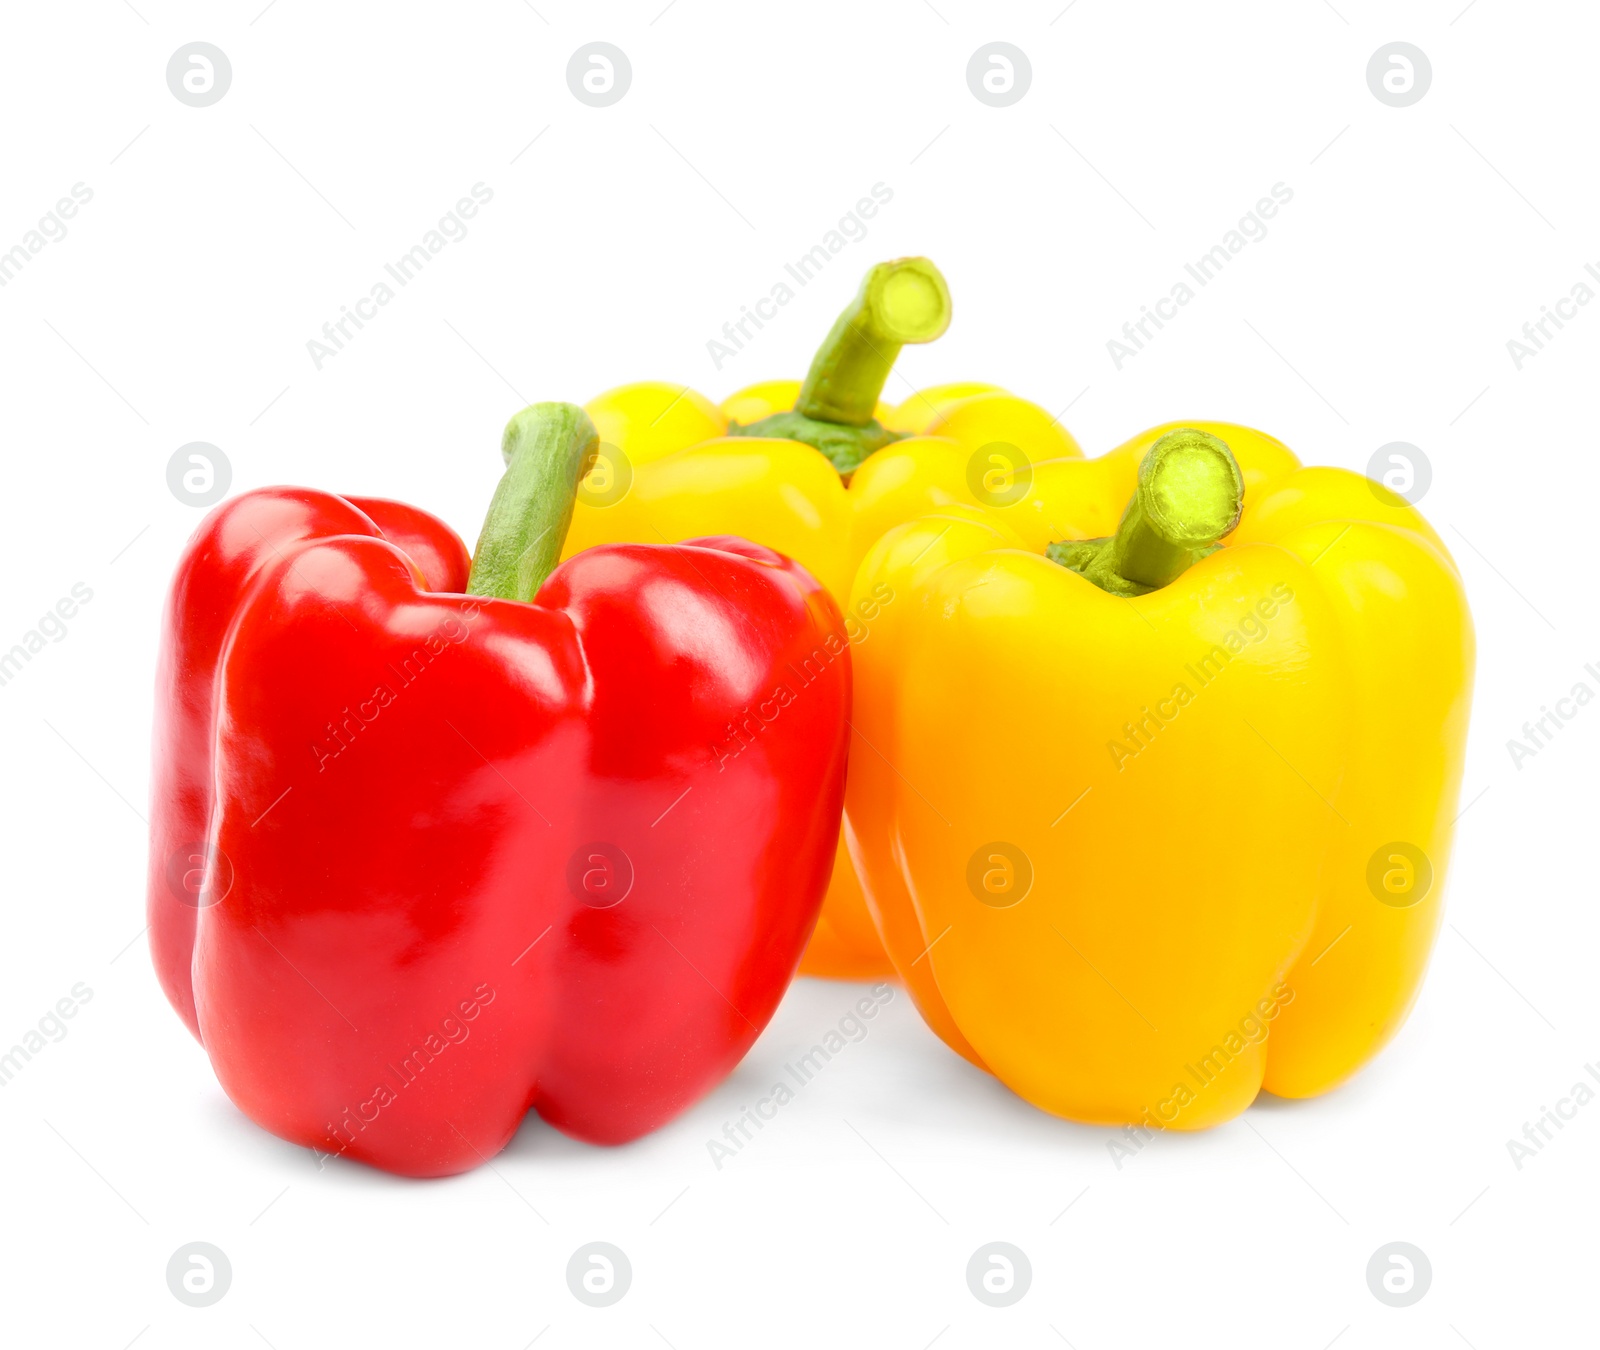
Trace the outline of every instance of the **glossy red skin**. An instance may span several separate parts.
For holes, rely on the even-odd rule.
[[[829,880],[844,785],[849,652],[835,604],[801,567],[740,539],[593,548],[558,567],[531,605],[425,590],[417,565],[460,587],[466,554],[438,521],[303,490],[271,488],[228,503],[203,524],[179,569],[162,662],[150,914],[156,965],[178,1011],[189,1009],[225,1091],[254,1120],[289,1140],[414,1176],[443,1175],[474,1167],[503,1148],[531,1105],[560,1130],[590,1142],[621,1143],[658,1127],[719,1082],[746,1053],[793,977]],[[202,899],[169,884],[164,846],[209,837],[221,860]],[[622,849],[634,875],[625,899],[602,908],[578,878],[606,874],[593,843]],[[411,556],[378,535],[411,537]]]
[[[212,803],[211,756],[214,679],[224,638],[246,589],[264,567],[298,541],[343,534],[387,537],[419,564],[430,590],[462,591],[467,583],[471,559],[458,537],[440,520],[411,506],[377,499],[346,498],[307,489],[284,487],[254,492],[226,501],[209,514],[188,544],[178,566],[165,607],[157,671],[150,812],[151,842],[147,880],[147,910],[152,956],[163,991],[198,1039],[190,970],[199,886]]]

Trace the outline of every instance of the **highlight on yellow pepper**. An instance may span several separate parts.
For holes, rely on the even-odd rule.
[[[704,535],[737,534],[775,549],[802,563],[846,608],[857,567],[870,545],[887,529],[944,506],[977,504],[1009,486],[1021,466],[1082,459],[1080,447],[1045,409],[987,383],[944,384],[914,392],[894,406],[881,397],[902,345],[935,340],[949,325],[952,309],[945,279],[930,261],[914,256],[874,266],[823,342],[804,381],[778,380],[749,385],[718,404],[684,386],[658,382],[627,385],[601,394],[585,405],[600,435],[600,456],[579,491],[565,554],[608,542],[672,542]],[[841,978],[870,978],[892,973],[841,837],[833,878],[801,973]],[[885,602],[879,600],[847,612],[847,627],[854,643]]]
[[[1041,1109],[1075,1120],[1144,1130],[1208,1128],[1243,1111],[1262,1088],[1284,1097],[1313,1097],[1346,1081],[1396,1034],[1416,998],[1436,933],[1462,772],[1474,662],[1473,630],[1459,575],[1443,543],[1414,508],[1386,488],[1338,468],[1303,468],[1282,443],[1244,427],[1205,422],[1154,428],[1099,459],[1038,465],[1008,503],[950,507],[885,532],[861,565],[852,598],[895,593],[855,652],[854,727],[845,834],[886,948],[927,1021],[949,1045]]]

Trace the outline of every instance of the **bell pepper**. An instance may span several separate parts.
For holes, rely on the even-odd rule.
[[[601,394],[586,405],[601,435],[600,458],[579,494],[568,550],[619,541],[667,542],[709,533],[732,533],[758,541],[798,561],[843,604],[865,551],[886,529],[946,504],[983,502],[1018,468],[1032,462],[1082,458],[1076,442],[1045,410],[989,384],[944,384],[915,392],[895,407],[880,398],[902,344],[932,341],[945,331],[952,311],[948,290],[939,270],[925,258],[905,258],[873,267],[817,352],[804,382],[777,380],[751,385],[717,405],[685,386],[658,382],[627,385]],[[892,973],[842,843],[820,919],[801,973],[844,978],[870,978]],[[881,602],[868,601],[868,608],[845,615],[854,642]]]
[[[293,1142],[407,1175],[442,1175],[474,1167],[503,1147],[531,1106],[561,1131],[594,1143],[624,1142],[662,1124],[719,1082],[747,1051],[785,992],[815,920],[835,852],[844,780],[850,661],[836,604],[802,569],[769,550],[731,537],[593,549],[556,566],[577,485],[597,449],[591,420],[573,405],[539,404],[511,419],[503,446],[506,464],[469,572],[465,548],[443,523],[406,505],[295,488],[260,489],[221,505],[203,522],[182,556],[166,613],[159,672],[148,906],[154,962],[169,998],[205,1048],[226,1093],[255,1122]],[[748,706],[762,713],[730,746],[725,729]]]
[[[855,652],[854,743],[845,836],[887,949],[927,1021],[949,1045],[1041,1109],[1075,1120],[1148,1130],[1206,1128],[1242,1112],[1263,1088],[1282,1097],[1312,1097],[1344,1082],[1396,1035],[1416,997],[1436,932],[1462,772],[1474,659],[1473,632],[1460,578],[1443,543],[1415,509],[1386,488],[1338,468],[1303,467],[1279,441],[1242,426],[1203,422],[1156,427],[1099,459],[1036,465],[1027,491],[1008,507],[952,507],[886,532],[864,560],[853,596],[895,593]]]

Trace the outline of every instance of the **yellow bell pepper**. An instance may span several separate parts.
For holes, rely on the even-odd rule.
[[[911,257],[875,266],[820,348],[805,381],[760,382],[732,395],[719,407],[683,385],[637,383],[603,393],[585,406],[601,437],[600,457],[580,489],[565,553],[612,541],[673,542],[704,535],[738,534],[775,549],[803,564],[846,608],[857,565],[883,531],[941,506],[989,501],[1022,465],[1082,457],[1077,443],[1042,408],[988,384],[945,384],[917,392],[895,407],[879,399],[901,344],[932,341],[948,326],[951,306],[944,279],[928,260]],[[862,978],[892,973],[841,839],[832,882],[801,972],[842,978]],[[871,600],[846,615],[851,641],[858,641],[882,603]]]
[[[853,598],[894,593],[854,652],[854,728],[845,833],[886,947],[928,1023],[953,1047],[1038,1107],[1074,1120],[1150,1130],[1206,1128],[1242,1112],[1262,1089],[1287,1097],[1316,1096],[1349,1078],[1398,1031],[1417,994],[1436,932],[1461,778],[1474,657],[1472,628],[1458,572],[1438,536],[1404,499],[1346,470],[1302,467],[1280,442],[1241,426],[1195,423],[1154,428],[1101,458],[1034,466],[1028,488],[1004,507],[953,506],[888,531],[866,556]]]

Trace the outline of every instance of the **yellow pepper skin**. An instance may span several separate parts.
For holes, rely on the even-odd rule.
[[[584,405],[594,423],[602,446],[627,447],[627,459],[637,463],[648,462],[687,444],[724,435],[728,425],[728,415],[692,389],[664,382],[642,382],[609,390]]]
[[[1014,461],[1082,460],[1082,450],[1043,408],[988,384],[941,385],[913,394],[897,406],[883,404],[869,380],[859,393],[864,416],[895,438],[844,473],[814,445],[784,436],[749,434],[769,418],[791,415],[806,403],[802,382],[781,380],[753,384],[716,405],[682,386],[649,382],[613,389],[585,405],[602,438],[601,457],[581,489],[564,550],[569,555],[599,543],[676,541],[699,536],[736,533],[800,561],[844,606],[862,556],[885,530],[947,505],[973,505],[1010,472]],[[814,936],[800,967],[802,973],[837,978],[869,978],[892,973],[841,837],[833,878]],[[852,612],[846,622],[853,644],[867,631],[868,618]],[[839,370],[836,362],[827,368],[837,394]],[[826,342],[812,373],[830,352]]]
[[[1043,1110],[1078,1121],[1152,1129],[1202,1130],[1243,1112],[1261,1089],[1300,1098],[1332,1090],[1372,1058],[1401,1026],[1417,994],[1437,928],[1462,770],[1475,649],[1460,577],[1438,537],[1407,502],[1354,473],[1301,466],[1282,443],[1242,426],[1194,422],[1154,428],[1099,459],[1034,465],[1030,489],[1007,507],[953,506],[886,532],[866,555],[852,592],[853,605],[892,594],[854,650],[853,744],[844,833],[886,948],[928,1023],[948,1044]],[[1232,448],[1237,528],[1202,537],[1172,577],[1113,593],[1044,554],[1136,557],[1121,542],[1161,505],[1143,486],[1157,448],[1188,441]],[[1065,545],[1118,532],[1112,545]]]

